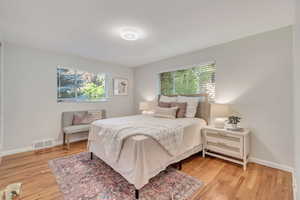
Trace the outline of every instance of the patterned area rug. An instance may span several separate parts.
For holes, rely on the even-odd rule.
[[[119,174],[101,160],[95,156],[93,160],[90,160],[90,153],[81,153],[79,154],[70,156],[49,161],[49,165],[55,175],[65,200],[134,200],[134,186],[130,184]],[[172,195],[174,200],[189,200],[203,184],[202,182],[194,178],[172,168],[171,168],[166,171],[168,172],[163,172],[151,179],[149,183],[140,190],[140,200],[172,200]]]

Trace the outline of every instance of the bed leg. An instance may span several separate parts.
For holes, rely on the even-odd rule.
[[[139,200],[137,199],[139,199],[139,190],[136,189],[135,192],[135,199]]]
[[[91,160],[93,160],[93,152],[91,152],[90,157]]]
[[[181,160],[178,164],[178,170],[182,170],[182,162]]]

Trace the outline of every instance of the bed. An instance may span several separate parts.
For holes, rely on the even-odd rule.
[[[88,143],[88,149],[91,153],[91,158],[95,155],[105,162],[121,175],[130,183],[134,185],[136,189],[136,197],[138,200],[138,190],[148,183],[149,180],[165,169],[170,165],[178,162],[202,150],[201,132],[201,128],[207,124],[210,118],[210,106],[204,93],[197,96],[204,96],[205,100],[199,103],[195,118],[181,118],[173,119],[159,118],[148,115],[137,115],[118,118],[113,118],[96,121],[91,125]],[[122,129],[124,133],[124,137],[120,143],[114,134],[108,131],[107,133],[109,137],[104,137],[97,133],[108,127],[114,127],[109,129]],[[169,136],[163,137],[161,130],[172,130],[175,126],[177,130],[181,129],[181,137],[176,138],[178,134],[169,141]],[[157,140],[144,133],[148,131],[161,132],[157,135],[163,140]],[[143,125],[142,130],[139,124]],[[126,131],[131,134],[126,135]]]

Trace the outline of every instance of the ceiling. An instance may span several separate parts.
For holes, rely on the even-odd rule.
[[[17,43],[58,52],[69,53],[131,67],[137,66],[222,43],[285,26],[293,24],[293,0],[0,0],[0,31],[3,35],[5,41]],[[143,39],[135,41],[126,41],[121,39],[118,33],[119,28],[128,26],[140,28],[144,33]]]

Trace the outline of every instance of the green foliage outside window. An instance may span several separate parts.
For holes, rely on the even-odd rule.
[[[161,94],[167,95],[171,95],[175,92],[172,91],[174,91],[173,86],[174,86],[173,81],[173,72],[165,72],[160,74]]]
[[[196,94],[198,91],[197,77],[193,70],[179,70],[174,72],[175,73],[174,77],[175,85],[175,94],[183,95],[186,94]]]
[[[65,101],[63,100],[72,101],[92,101],[99,100],[102,98],[106,97],[105,78],[106,78],[105,74],[97,73],[92,73],[73,69],[69,68],[59,67],[57,69],[57,97],[58,101]]]
[[[166,95],[186,95],[203,93],[207,93],[212,101],[215,97],[215,75],[216,69],[215,64],[211,64],[211,65],[195,67],[188,69],[179,70],[170,72],[165,72],[160,74],[160,80],[161,94]]]
[[[88,98],[88,99],[92,100],[96,100],[104,96],[105,94],[105,92],[104,85],[97,85],[94,83],[86,83],[84,87],[81,90],[82,94]]]

